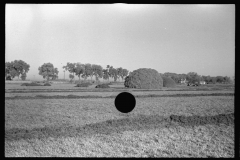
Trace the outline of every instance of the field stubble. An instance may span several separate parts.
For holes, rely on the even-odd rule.
[[[183,116],[187,118],[194,116],[213,117],[220,114],[229,114],[234,113],[234,96],[207,96],[205,97],[166,97],[136,98],[136,108],[129,114],[121,114],[115,109],[114,102],[114,98],[94,99],[38,99],[20,100],[22,99],[5,100],[5,156],[44,156],[48,157],[50,156],[99,157],[234,157],[234,124],[215,123],[215,121],[207,122],[203,125],[197,124],[193,125],[187,122],[180,125],[177,121],[171,121],[170,116],[172,115]]]

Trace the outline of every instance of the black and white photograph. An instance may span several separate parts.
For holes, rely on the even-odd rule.
[[[4,151],[5,157],[70,157],[87,158],[91,157],[141,158],[235,158],[235,118],[234,114],[235,88],[235,4],[131,4],[127,3],[77,4],[55,4],[51,3],[37,4],[5,3],[5,134]]]

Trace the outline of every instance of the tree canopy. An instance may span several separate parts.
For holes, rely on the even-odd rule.
[[[77,63],[75,67],[75,73],[79,78],[80,81],[80,76],[84,74],[85,70],[85,68],[84,64],[78,63]]]
[[[94,64],[92,66],[93,75],[96,77],[96,81],[100,79],[98,78],[102,78],[103,74],[103,70],[102,66]]]
[[[12,80],[15,76],[16,77],[20,78],[19,77],[21,74],[21,78],[25,80],[27,75],[28,70],[29,72],[30,65],[25,62],[22,60],[15,60],[11,62],[5,62],[5,77],[9,76]]]
[[[54,68],[53,64],[49,63],[44,63],[43,65],[38,68],[39,72],[39,75],[42,75],[45,80],[45,77],[48,81],[51,77],[52,80],[57,78],[58,72],[57,68]]]

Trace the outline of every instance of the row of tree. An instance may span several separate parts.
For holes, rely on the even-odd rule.
[[[77,63],[69,63],[69,62],[62,68],[66,70],[64,71],[69,71],[70,73],[69,77],[72,81],[75,77],[75,75],[79,77],[79,81],[81,77],[85,80],[89,77],[91,77],[91,81],[93,76],[95,76],[97,82],[100,78],[102,78],[109,81],[109,78],[113,78],[115,82],[116,81],[121,78],[122,80],[127,76],[129,71],[126,69],[121,68],[123,67],[117,68],[112,67],[114,66],[107,65],[107,69],[103,69],[102,66],[94,64],[88,64],[90,63],[85,64]],[[29,72],[30,65],[25,62],[21,60],[14,60],[16,61],[9,62],[5,62],[5,76],[6,80],[11,80],[16,77],[20,78],[18,77],[21,75],[21,80],[26,80],[27,74],[28,70]],[[59,72],[57,68],[54,68],[54,65],[51,63],[44,63],[43,65],[38,68],[39,74],[39,75],[43,76],[44,79],[51,80],[55,80],[58,78],[58,74]]]
[[[224,76],[218,76],[214,77],[207,75],[209,76],[206,76],[202,75],[202,76],[197,74],[196,72],[190,72],[186,74],[179,74],[167,72],[163,74],[160,75],[164,75],[163,76],[172,78],[176,83],[181,83],[181,80],[186,80],[190,83],[194,83],[198,82],[199,83],[201,81],[205,81],[207,83],[213,83],[211,84],[220,83],[230,83],[231,81],[230,77]]]
[[[69,78],[72,80],[76,77],[74,75],[78,76],[80,81],[81,76],[85,81],[90,76],[92,81],[92,77],[95,76],[97,82],[100,79],[98,78],[102,78],[109,81],[109,78],[114,78],[114,81],[117,81],[121,76],[122,80],[128,75],[128,70],[121,67],[119,68],[114,68],[113,66],[107,65],[107,68],[105,69],[102,68],[102,66],[94,64],[86,63],[88,64],[74,63],[70,63],[68,62],[66,66],[63,66],[63,69],[70,72]]]
[[[121,78],[122,80],[127,76],[129,72],[127,69],[123,69],[122,67],[116,68],[112,67],[114,66],[107,65],[106,69],[103,69],[101,65],[86,63],[88,64],[76,63],[70,63],[69,62],[65,65],[67,66],[63,66],[63,69],[70,72],[69,77],[72,81],[75,77],[75,75],[79,77],[79,81],[81,77],[85,80],[89,77],[91,77],[91,81],[94,75],[97,82],[100,78],[102,78],[109,81],[109,78],[113,78],[115,82],[116,81]],[[190,72],[186,74],[179,74],[167,72],[163,74],[159,73],[163,76],[172,78],[176,83],[181,83],[181,80],[186,80],[190,83],[194,83],[202,81],[204,81],[207,83],[230,83],[231,81],[230,77],[225,76],[218,76],[214,77],[208,76],[204,76],[199,75],[195,72]],[[16,77],[19,79],[19,75],[22,80],[25,80],[27,76],[27,72],[29,71],[30,65],[25,62],[21,60],[14,60],[16,61],[9,62],[5,62],[5,76],[6,80],[10,80]],[[51,80],[56,80],[58,77],[58,73],[59,73],[58,69],[54,67],[52,63],[44,63],[43,65],[38,68],[39,72],[39,75],[42,75],[44,79]]]

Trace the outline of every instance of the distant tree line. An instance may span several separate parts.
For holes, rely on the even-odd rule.
[[[67,62],[67,64],[62,68],[64,69],[70,73],[69,77],[72,82],[75,78],[76,75],[79,79],[83,78],[85,81],[89,76],[92,79],[93,76],[95,76],[95,80],[99,82],[99,78],[103,78],[103,79],[108,81],[109,83],[109,78],[113,78],[115,82],[116,81],[122,79],[122,81],[124,80],[126,76],[130,74],[128,70],[121,67],[117,68],[112,67],[114,66],[107,65],[105,69],[101,66],[96,64],[85,63],[87,64],[77,63],[73,63]],[[231,81],[230,77],[225,76],[218,76],[214,77],[210,76],[199,75],[195,72],[190,72],[186,74],[180,74],[174,73],[166,72],[163,74],[160,73],[161,76],[168,77],[172,79],[177,83],[181,83],[181,80],[186,80],[190,83],[194,83],[202,81],[204,81],[207,83],[213,83],[211,84],[220,83],[230,83]],[[25,62],[21,60],[14,60],[16,61],[9,62],[5,62],[5,79],[7,80],[11,80],[17,76],[19,80],[19,75],[22,80],[26,80],[27,74],[29,70],[30,66],[30,65]],[[54,80],[58,79],[58,74],[59,72],[57,68],[54,68],[53,64],[49,62],[50,63],[45,63],[41,66],[38,68],[39,74],[39,75],[43,76],[44,79],[49,80]]]
[[[224,76],[226,77],[222,76],[218,76],[214,77],[207,75],[209,76],[206,76],[202,75],[202,76],[197,74],[196,72],[190,72],[186,74],[179,74],[167,72],[163,74],[160,75],[164,75],[163,76],[172,78],[176,83],[181,83],[181,80],[186,80],[190,83],[199,83],[200,81],[204,81],[209,84],[222,83],[230,83],[231,81],[230,77]]]
[[[115,82],[116,81],[121,78],[122,80],[127,76],[129,71],[126,69],[121,68],[123,67],[117,68],[112,67],[114,66],[107,65],[106,69],[99,65],[87,63],[86,64],[76,63],[72,63],[68,62],[65,67],[64,65],[63,68],[64,69],[70,72],[69,79],[70,77],[71,81],[75,78],[75,74],[77,77],[78,75],[79,81],[82,77],[85,81],[90,76],[92,81],[92,77],[95,76],[95,80],[99,82],[99,78],[102,78],[109,81],[109,78],[113,78]]]

